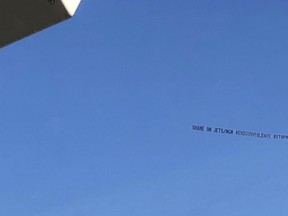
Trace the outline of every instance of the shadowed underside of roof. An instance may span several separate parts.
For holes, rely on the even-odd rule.
[[[30,35],[69,18],[74,14],[81,0],[13,0],[0,0],[0,48]]]

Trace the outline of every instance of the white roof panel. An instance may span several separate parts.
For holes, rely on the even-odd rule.
[[[67,19],[73,16],[81,0],[0,0],[0,48],[34,33],[42,30],[57,23]]]

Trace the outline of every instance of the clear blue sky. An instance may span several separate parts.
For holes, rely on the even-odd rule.
[[[288,110],[288,2],[283,0],[266,1],[254,0],[233,1],[229,0],[148,0],[144,1],[122,0],[107,0],[103,1],[83,0],[74,18],[26,39],[0,50],[0,215],[11,216],[202,216],[287,216],[288,183],[288,141],[202,133],[192,131],[191,126],[197,124],[218,127],[287,134]]]

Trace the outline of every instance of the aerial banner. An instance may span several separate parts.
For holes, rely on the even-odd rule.
[[[275,134],[263,132],[254,132],[243,130],[228,129],[219,127],[214,127],[199,125],[192,125],[192,130],[195,131],[210,133],[214,133],[226,135],[233,135],[250,137],[266,139],[275,139],[288,140],[288,134]]]
[[[79,5],[81,0],[0,0],[0,48],[5,46],[30,35],[67,19],[73,16],[77,9]]]

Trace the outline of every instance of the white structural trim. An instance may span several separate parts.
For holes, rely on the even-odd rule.
[[[73,16],[75,13],[81,1],[82,0],[61,0],[68,13],[71,15],[69,16]]]

